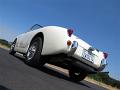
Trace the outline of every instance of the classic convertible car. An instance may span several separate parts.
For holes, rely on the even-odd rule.
[[[37,24],[36,24],[29,31],[18,36],[15,39],[11,46],[11,48],[9,52],[12,56],[13,55],[17,52],[21,53],[26,58],[25,61],[26,64],[36,67],[40,67],[44,65],[46,63],[50,63],[58,66],[69,70],[69,76],[70,76],[72,80],[79,81],[83,80],[88,74],[95,74],[103,70],[107,64],[106,59],[108,55],[108,54],[92,47],[92,46],[87,43],[73,34],[73,31],[74,30],[56,26],[49,26],[43,27]]]

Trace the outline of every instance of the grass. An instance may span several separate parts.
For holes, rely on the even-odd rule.
[[[9,50],[9,47],[5,45],[1,44],[0,43],[0,48],[2,48],[8,50]]]

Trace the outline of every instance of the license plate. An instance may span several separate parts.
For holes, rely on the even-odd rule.
[[[86,50],[83,50],[82,57],[87,60],[93,63],[94,62],[94,58],[92,54],[88,54],[90,53]]]

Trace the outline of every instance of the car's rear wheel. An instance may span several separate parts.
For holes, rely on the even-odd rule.
[[[69,75],[72,80],[76,81],[80,81],[84,80],[87,75],[88,75],[87,72],[81,71],[76,71],[72,69],[69,70]]]
[[[42,42],[42,38],[40,37],[35,37],[37,38],[33,39],[30,45],[26,55],[25,63],[31,66],[35,67],[39,67],[44,65],[45,63],[42,59],[41,53],[42,51],[42,44],[43,46]]]
[[[10,51],[9,49],[9,54],[13,55],[17,52],[14,50],[16,44],[16,40],[18,39],[15,39],[11,46]]]

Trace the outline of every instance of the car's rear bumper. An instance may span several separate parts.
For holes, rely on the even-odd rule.
[[[97,65],[92,62],[89,61],[81,57],[82,55],[83,48],[79,46],[77,42],[75,41],[73,41],[73,43],[71,47],[71,50],[69,51],[68,56],[70,56],[74,58],[75,60],[76,58],[76,62],[72,64],[74,65],[74,66],[85,69],[86,70],[91,72],[95,71],[93,72],[102,71],[105,67],[107,65],[106,60],[100,60],[100,65]]]
[[[61,54],[52,55],[51,57],[51,55],[47,56],[46,55],[48,62],[49,63],[50,63],[61,67],[67,69],[71,69],[71,68],[78,71],[82,71],[81,70],[89,73],[90,74],[94,74],[101,71],[105,68],[106,65],[103,65],[99,67],[100,68],[93,66],[95,67],[88,65],[88,64],[81,61],[73,57],[69,56],[66,54],[61,53]]]
[[[82,62],[78,60],[74,60],[74,62],[72,64],[73,68],[77,70],[78,69],[85,71],[87,71],[87,72],[92,74],[97,73],[101,71],[105,68],[106,65],[103,65],[98,68],[96,66],[96,68],[87,64]]]

